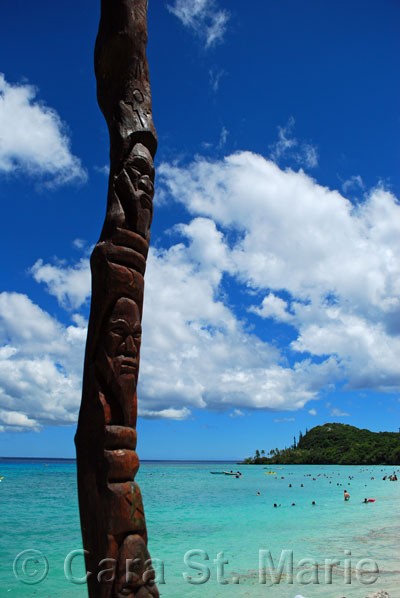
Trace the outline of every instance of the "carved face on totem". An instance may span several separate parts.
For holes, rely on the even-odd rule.
[[[143,540],[139,535],[131,535],[127,536],[120,548],[118,558],[118,570],[115,589],[117,598],[134,598],[140,594],[144,596],[159,596],[154,584],[155,574],[151,566],[150,556]]]
[[[141,327],[139,310],[137,304],[130,298],[119,298],[115,304],[109,317],[103,326],[100,340],[101,344],[96,354],[96,365],[99,372],[114,396],[118,401],[122,409],[123,421],[115,422],[124,425],[131,425],[132,415],[132,401],[136,388],[139,365],[139,357],[141,338]]]
[[[135,231],[143,237],[148,240],[149,236],[149,231],[152,219],[153,213],[154,181],[154,166],[152,157],[149,150],[143,145],[137,142],[134,146],[128,158],[127,163],[125,168],[133,188],[133,196],[130,201],[132,207],[135,213],[135,219],[134,227]]]
[[[138,307],[133,300],[126,298],[120,298],[115,305],[105,328],[104,346],[111,372],[116,380],[126,377],[136,377],[138,369],[138,360],[141,338],[141,327]]]

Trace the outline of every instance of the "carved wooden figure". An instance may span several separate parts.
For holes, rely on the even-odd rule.
[[[146,55],[147,33],[147,0],[102,0],[100,25],[95,49],[95,65],[98,101],[108,125],[110,137],[110,171],[106,217],[99,241],[93,251],[91,259],[92,281],[92,299],[84,368],[83,392],[76,437],[79,503],[90,598],[139,597],[159,597],[148,551],[145,519],[140,490],[134,479],[140,465],[136,451],[137,385],[139,369],[144,280],[153,210],[154,180],[154,158],[157,140],[152,118],[150,86]]]

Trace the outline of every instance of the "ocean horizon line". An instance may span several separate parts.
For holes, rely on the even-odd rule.
[[[143,463],[239,463],[240,459],[141,459],[140,462]],[[76,457],[8,457],[0,456],[0,461],[65,461],[73,463],[77,462],[76,461]]]

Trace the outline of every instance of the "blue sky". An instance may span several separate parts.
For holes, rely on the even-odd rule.
[[[298,432],[330,420],[378,430],[400,429],[400,320],[399,91],[398,72],[400,7],[396,1],[319,2],[302,0],[240,2],[236,0],[149,0],[149,56],[154,115],[159,138],[154,222],[146,282],[139,397],[138,452],[142,459],[241,458],[254,452],[289,445]],[[90,288],[88,256],[100,233],[106,204],[108,133],[96,102],[92,59],[100,2],[87,0],[83,3],[15,0],[3,9],[0,27],[0,193],[1,202],[0,387],[0,456],[74,456],[73,440],[79,403]]]

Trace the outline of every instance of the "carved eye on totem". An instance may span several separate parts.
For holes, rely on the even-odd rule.
[[[109,332],[114,335],[122,338],[128,334],[129,334],[129,330],[128,327],[125,322],[124,323],[112,325],[109,328]]]
[[[108,331],[110,335],[117,341],[121,343],[125,342],[128,339],[132,339],[134,342],[136,344],[141,342],[141,336],[142,332],[140,323],[135,323],[132,329],[126,320],[120,320],[114,323],[111,321]]]
[[[131,157],[128,163],[129,167],[138,172],[139,176],[148,177],[153,183],[155,173],[153,164],[150,160],[140,155],[135,155],[134,153]]]

